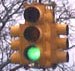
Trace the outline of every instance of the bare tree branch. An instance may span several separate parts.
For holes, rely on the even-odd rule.
[[[2,23],[2,27],[1,25],[0,32],[2,30],[8,21],[14,14],[18,12],[23,5],[24,1],[25,0],[23,0],[21,4],[13,13],[9,15],[10,12],[14,6],[13,6],[8,10],[5,11],[7,11],[5,16],[4,16],[2,20],[0,17],[0,19]],[[4,4],[3,0],[2,1],[2,3],[5,8],[6,9],[7,8]]]
[[[24,66],[22,65],[18,65],[20,66],[17,66],[14,68],[9,71],[15,71],[20,68]]]
[[[7,61],[0,65],[0,71],[7,65],[11,62],[10,61],[9,58]]]
[[[1,0],[2,4],[4,7],[7,12],[8,10],[9,9],[5,6],[4,1],[5,0]]]

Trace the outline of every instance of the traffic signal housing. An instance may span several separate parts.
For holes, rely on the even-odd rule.
[[[68,61],[69,59],[69,57],[68,52],[65,52],[64,49],[68,48],[69,45],[68,40],[67,38],[60,38],[60,35],[68,35],[68,25],[64,24],[58,24],[54,22],[53,13],[53,9],[50,9],[46,8],[46,6],[42,4],[32,3],[34,4],[31,4],[27,6],[25,6],[24,16],[25,20],[25,24],[21,24],[17,26],[13,26],[12,25],[11,30],[10,32],[12,36],[17,36],[20,38],[16,40],[13,40],[11,43],[11,49],[16,50],[16,53],[13,53],[10,58],[11,62],[14,63],[27,64],[32,63],[36,63],[38,68],[39,67],[46,68],[51,67],[55,64],[56,64]]]

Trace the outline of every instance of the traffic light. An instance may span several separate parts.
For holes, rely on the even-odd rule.
[[[69,57],[68,52],[64,52],[64,49],[68,48],[69,42],[68,44],[68,39],[66,38],[60,38],[60,35],[68,35],[68,26],[65,24],[58,24],[54,22],[53,13],[52,7],[51,9],[46,8],[46,6],[42,4],[34,3],[26,6],[25,4],[24,19],[25,17],[25,24],[21,24],[17,26],[13,26],[12,25],[11,30],[10,32],[12,36],[17,36],[20,38],[16,40],[13,40],[11,43],[11,49],[16,50],[16,52],[11,55],[10,59],[12,63],[28,64],[31,63],[37,63],[37,67],[39,67],[46,68],[51,67],[55,64],[56,64],[68,61]]]

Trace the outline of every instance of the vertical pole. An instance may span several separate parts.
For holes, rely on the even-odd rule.
[[[49,0],[49,4],[51,1],[52,0]]]
[[[39,3],[41,3],[41,0],[39,0]]]

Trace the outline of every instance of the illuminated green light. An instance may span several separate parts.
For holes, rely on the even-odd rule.
[[[29,60],[33,61],[37,61],[40,57],[40,49],[35,46],[31,46],[28,50],[27,53],[27,57],[28,55]]]

